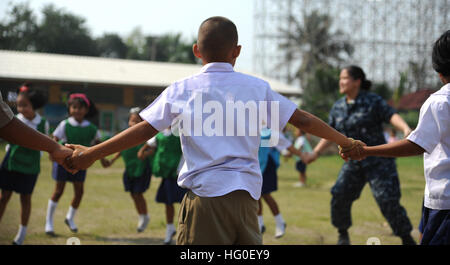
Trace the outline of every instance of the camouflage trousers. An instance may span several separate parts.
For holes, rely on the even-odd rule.
[[[412,226],[406,211],[400,204],[400,196],[401,198],[400,185],[395,160],[391,158],[379,158],[368,166],[362,167],[360,162],[354,161],[346,162],[343,166],[334,185],[331,190],[332,195],[331,206],[331,216],[332,224],[339,230],[346,230],[352,225],[351,214],[351,207],[353,202],[360,197],[361,192],[366,183],[369,183],[372,193],[383,215],[387,220],[395,235],[400,236],[408,235],[412,230]]]

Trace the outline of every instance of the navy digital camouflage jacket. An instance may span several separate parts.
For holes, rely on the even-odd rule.
[[[386,143],[383,132],[383,123],[389,123],[392,115],[396,113],[396,110],[388,105],[384,99],[378,95],[373,93],[361,90],[358,95],[353,104],[347,104],[345,96],[336,101],[331,110],[329,116],[329,125],[348,137],[360,140],[370,146],[378,145]],[[379,160],[375,157],[369,157],[361,162],[364,166]]]

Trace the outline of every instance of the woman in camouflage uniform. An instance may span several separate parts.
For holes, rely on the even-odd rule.
[[[332,224],[339,230],[338,244],[350,244],[349,236],[347,231],[351,224],[351,207],[353,202],[358,199],[364,186],[368,182],[377,203],[382,213],[389,223],[395,235],[401,237],[403,244],[416,244],[411,235],[412,226],[405,209],[399,203],[401,195],[398,175],[394,158],[369,157],[361,161],[350,160],[346,162],[339,173],[336,183],[332,188],[331,213]],[[366,79],[364,71],[359,66],[348,66],[341,71],[339,85],[341,94],[346,94],[342,98],[336,101],[329,114],[329,125],[349,137],[360,140],[370,146],[386,143],[383,133],[383,123],[390,123],[401,131],[407,136],[411,131],[409,127],[393,108],[388,105],[381,97],[368,91],[372,83]],[[323,138],[314,150],[314,158],[318,157],[321,151],[332,143]]]

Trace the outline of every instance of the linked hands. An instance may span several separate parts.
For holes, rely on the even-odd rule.
[[[96,160],[97,159],[90,158],[92,157],[88,155],[88,152],[89,148],[81,145],[70,144],[66,144],[65,146],[73,151],[72,155],[71,156],[66,158],[64,162],[64,167],[68,169],[70,173],[75,174],[76,172],[80,170],[84,170],[91,166]]]
[[[70,169],[65,165],[65,161],[68,157],[72,156],[73,150],[67,147],[57,144],[56,143],[56,148],[53,150],[49,152],[50,158],[52,161],[56,162],[61,165],[67,170],[69,171]]]
[[[355,140],[351,138],[348,139],[352,141],[351,145],[343,147],[338,145],[339,149],[339,154],[346,162],[350,159],[359,161],[365,159],[367,155],[364,148],[366,144],[359,140]]]

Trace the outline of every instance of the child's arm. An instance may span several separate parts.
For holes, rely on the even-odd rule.
[[[409,140],[404,139],[399,141],[387,144],[380,145],[376,146],[364,146],[359,157],[357,156],[352,156],[345,152],[340,152],[341,157],[345,159],[349,158],[358,160],[363,159],[368,156],[398,157],[410,156],[421,155],[426,151],[423,148]]]
[[[140,149],[138,152],[137,157],[141,160],[145,160],[145,158],[151,155],[155,152],[155,148],[148,145],[149,144],[144,144]]]
[[[299,157],[305,164],[311,163],[313,158],[311,154],[301,152],[300,150],[295,148],[294,146],[291,146],[287,148],[287,149],[290,153],[295,155]]]
[[[117,158],[115,156],[111,161],[106,158],[107,157],[101,158],[101,160],[100,161],[103,167],[106,168],[112,165],[113,162],[118,158],[118,156],[120,156],[120,153],[118,153],[119,155],[116,154]],[[94,143],[94,145],[97,145],[98,144],[102,142],[98,139],[96,139]]]
[[[403,132],[405,138],[412,132],[411,128],[408,125],[399,114],[395,113],[392,117],[391,116],[390,123],[395,127]]]
[[[63,165],[64,159],[72,154],[72,150],[61,145],[54,141],[49,137],[29,127],[16,118],[14,117],[11,121],[1,128],[0,132],[0,136],[7,141],[11,143],[20,145],[31,149],[45,151],[49,153],[52,159],[59,164]]]
[[[104,168],[110,167],[121,155],[121,153],[119,152],[115,154],[114,157],[110,160],[105,157],[106,158],[101,159],[101,163]]]
[[[67,144],[68,147],[74,150],[72,157],[67,162],[67,166],[72,169],[81,170],[88,168],[91,165],[97,160],[109,155],[137,145],[142,143],[155,135],[158,131],[145,121],[143,121],[125,130],[111,138],[97,145],[88,148],[80,145],[75,145]]]
[[[354,145],[354,141],[351,140],[331,127],[327,124],[315,116],[307,112],[297,109],[296,109],[290,119],[289,123],[309,133],[328,140],[336,143],[342,147],[349,148]]]

